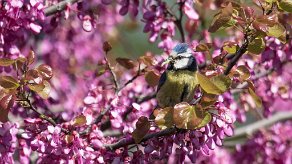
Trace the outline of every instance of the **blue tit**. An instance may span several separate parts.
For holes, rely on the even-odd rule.
[[[186,102],[190,103],[193,99],[195,90],[197,84],[197,80],[195,74],[198,68],[196,60],[192,55],[192,51],[186,43],[181,43],[176,45],[170,54],[169,58],[164,62],[168,64],[167,70],[161,75],[157,89],[157,93],[156,97],[158,102],[159,107],[163,108],[168,107],[173,107],[177,104],[181,102]]]

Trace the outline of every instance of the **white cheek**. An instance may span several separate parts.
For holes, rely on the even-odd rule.
[[[175,69],[183,69],[188,67],[191,63],[191,59],[189,58],[185,58],[175,61],[174,66]]]

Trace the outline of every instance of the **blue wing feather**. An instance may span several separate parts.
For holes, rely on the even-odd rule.
[[[157,93],[161,87],[165,82],[167,79],[167,75],[166,71],[164,72],[163,72],[159,80],[158,86],[157,89]]]
[[[181,100],[179,101],[183,102],[185,97],[189,94],[189,88],[188,84],[185,84],[184,89],[183,87],[183,91],[180,98]]]

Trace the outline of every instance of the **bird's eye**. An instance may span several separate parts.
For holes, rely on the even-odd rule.
[[[182,56],[177,56],[178,61],[179,60],[182,59]]]

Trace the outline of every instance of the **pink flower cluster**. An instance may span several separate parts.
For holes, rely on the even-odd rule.
[[[119,163],[123,162],[142,163],[152,163],[161,161],[170,163],[197,162],[220,162],[226,159],[244,163],[251,161],[262,163],[291,161],[291,121],[276,124],[268,130],[259,132],[249,140],[246,145],[237,146],[235,153],[229,153],[224,149],[219,149],[223,144],[223,139],[227,136],[233,136],[235,121],[246,122],[246,112],[243,107],[257,108],[249,93],[238,95],[228,91],[218,97],[210,112],[212,117],[211,121],[204,127],[194,130],[178,129],[176,133],[166,136],[152,138],[139,144],[128,145],[112,151],[106,145],[116,143],[124,139],[127,141],[132,139],[132,132],[136,129],[135,125],[140,116],[145,116],[149,117],[158,104],[154,98],[155,88],[148,85],[144,72],[153,71],[155,75],[161,73],[166,69],[161,65],[167,54],[154,56],[149,65],[139,61],[143,70],[139,77],[127,84],[127,81],[137,74],[137,65],[131,70],[127,70],[110,60],[110,66],[115,67],[113,71],[117,74],[119,86],[127,85],[116,93],[112,75],[107,65],[105,57],[110,58],[112,54],[105,54],[101,43],[107,40],[120,41],[117,26],[125,20],[122,16],[128,14],[133,19],[137,19],[140,9],[145,33],[149,33],[149,41],[153,43],[158,41],[158,47],[168,53],[178,41],[177,36],[189,43],[194,51],[201,42],[201,38],[207,43],[212,43],[212,57],[217,57],[223,54],[221,39],[213,39],[208,31],[203,30],[199,40],[192,39],[199,23],[199,16],[195,10],[193,0],[178,0],[173,3],[177,11],[171,8],[168,1],[158,0],[95,0],[81,1],[72,6],[67,5],[64,12],[58,12],[54,16],[45,18],[44,13],[44,2],[39,0],[8,0],[0,2],[0,57],[13,58],[20,56],[22,51],[32,48],[40,55],[38,62],[44,62],[52,67],[54,71],[54,77],[51,82],[52,88],[49,99],[45,100],[34,93],[28,94],[33,106],[41,113],[55,121],[56,125],[37,117],[44,117],[25,107],[21,107],[19,104],[12,106],[11,115],[23,118],[24,122],[20,125],[9,122],[0,124],[0,163],[13,163],[16,158],[25,163],[36,162],[41,163],[56,162],[71,163]],[[291,62],[292,58],[291,39],[289,44],[283,44],[277,39],[267,37],[266,42],[266,48],[260,56],[243,58],[237,65],[244,65],[250,68],[251,78],[254,83],[256,92],[262,99],[265,117],[278,111],[291,109],[292,101],[292,67]],[[201,51],[194,54],[199,64],[204,64],[208,57],[206,51]],[[215,65],[209,73],[222,74],[225,69],[221,66]],[[151,119],[149,134],[161,131]],[[0,70],[16,76],[15,72],[11,73],[12,67],[1,68]],[[259,74],[269,70],[275,71],[257,79]],[[232,84],[238,84],[238,78],[232,78]],[[212,2],[208,1],[204,5],[212,8]],[[30,39],[31,34],[39,34],[44,34]],[[48,3],[53,5],[59,1],[53,0]],[[238,102],[249,103],[241,107]],[[71,11],[75,12],[77,16],[70,16]],[[39,159],[33,159],[36,153]],[[153,97],[144,100],[149,95]],[[186,23],[183,27],[184,18]]]
[[[292,121],[287,121],[282,123],[277,123],[267,130],[261,131],[255,134],[252,138],[248,140],[246,144],[240,145],[237,146],[233,156],[235,159],[235,161],[239,161],[242,163],[248,163],[252,161],[259,163],[290,163],[292,159],[291,155],[292,151],[291,143],[292,125]]]
[[[264,111],[264,115],[268,116],[278,111],[285,111],[289,110],[292,103],[291,99],[292,97],[292,82],[291,84],[292,77],[291,70],[292,52],[291,48],[292,46],[292,42],[285,44],[281,43],[278,39],[272,38],[267,38],[267,46],[263,53],[261,54],[261,58],[256,61],[252,61],[250,60],[246,63],[254,70],[255,70],[254,74],[259,75],[264,74],[264,77],[255,77],[254,84],[255,84],[256,92],[261,98],[263,102]],[[248,101],[253,108],[255,108],[255,103],[254,105],[253,100],[247,97],[243,101]]]
[[[1,1],[0,8],[0,48],[0,54],[3,58],[3,55],[14,55],[18,56],[20,53],[19,47],[20,43],[24,44],[24,41],[28,39],[29,33],[26,31],[31,31],[35,33],[35,34],[39,33],[42,29],[41,25],[37,22],[44,21],[45,17],[43,11],[44,6],[42,1],[36,0],[8,0],[6,1]]]
[[[3,163],[7,162],[9,163],[13,163],[14,159],[13,158],[14,151],[16,150],[17,144],[17,137],[16,137],[18,130],[19,126],[13,123],[7,122],[3,124],[0,124],[0,162]]]

